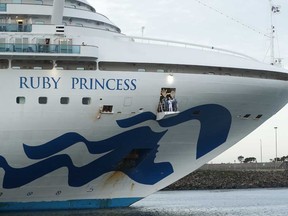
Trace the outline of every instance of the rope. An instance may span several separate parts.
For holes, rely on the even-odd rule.
[[[209,5],[208,5],[200,0],[193,0],[200,4],[221,15],[227,18],[228,19],[232,20],[232,21],[237,23],[237,24],[241,25],[246,28],[251,30],[259,34],[264,36],[265,37],[271,38],[270,35],[269,35],[258,30],[257,29],[246,24],[245,24],[239,20],[233,17],[228,15],[217,9]]]

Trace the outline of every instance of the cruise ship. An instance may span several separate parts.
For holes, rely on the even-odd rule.
[[[239,53],[207,46],[163,40],[127,36],[105,16],[99,13],[85,0],[0,0],[0,122],[0,211],[79,209],[90,209],[120,207],[128,206],[167,186],[197,169],[235,144],[253,131],[281,109],[288,101],[288,75],[287,70],[264,63]]]

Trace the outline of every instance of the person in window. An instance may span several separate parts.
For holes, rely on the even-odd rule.
[[[178,106],[177,101],[175,97],[175,92],[173,89],[170,94],[170,95],[172,99],[172,103],[173,111],[176,112],[178,111]]]
[[[173,108],[172,103],[173,100],[171,96],[169,95],[167,96],[168,106],[168,110],[169,112],[173,112]]]
[[[173,111],[176,112],[178,111],[178,106],[176,98],[174,98],[173,97],[172,102]]]

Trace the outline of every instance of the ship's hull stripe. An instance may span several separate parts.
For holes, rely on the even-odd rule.
[[[18,202],[0,203],[0,212],[3,211],[25,211],[52,210],[65,210],[69,209],[71,210],[90,209],[113,208],[121,207],[125,207],[129,206],[138,201],[142,199],[143,198],[117,198],[113,199],[98,199],[80,200],[62,201],[40,202]]]

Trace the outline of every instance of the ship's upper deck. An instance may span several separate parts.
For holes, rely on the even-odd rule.
[[[90,63],[99,62],[99,68],[122,71],[148,70],[169,72],[170,71],[185,71],[191,73],[191,66],[217,68],[212,74],[217,74],[221,68],[241,69],[241,73],[232,73],[235,75],[242,76],[242,70],[253,70],[257,71],[256,75],[249,72],[248,77],[264,77],[261,71],[273,71],[285,74],[285,81],[287,72],[286,70],[265,64],[240,53],[218,48],[174,41],[158,40],[148,38],[130,37],[123,35],[118,27],[113,24],[107,17],[99,13],[85,0],[0,0],[0,61],[4,62],[4,69],[11,66],[13,68],[31,68],[33,63],[26,65],[25,61],[31,58],[50,61],[51,65],[62,65],[58,68],[68,68],[72,61],[83,61],[85,65],[77,64],[74,68],[90,68]],[[177,70],[185,66],[185,70]],[[280,78],[276,75],[276,79]]]
[[[0,32],[32,32],[32,27],[31,29],[32,24],[43,25],[48,25],[55,24],[52,21],[55,14],[55,8],[52,6],[59,3],[59,2],[64,0],[59,0],[55,1],[51,0],[0,0]],[[65,26],[75,26],[99,29],[120,33],[121,31],[118,27],[113,24],[107,17],[97,12],[87,1],[81,0],[65,0],[63,14],[61,14],[62,24]],[[19,23],[21,25],[19,28]]]

